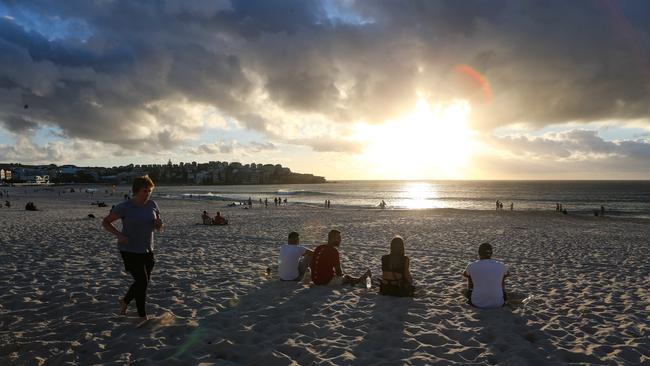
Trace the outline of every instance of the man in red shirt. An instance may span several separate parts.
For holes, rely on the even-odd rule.
[[[367,278],[371,276],[370,270],[367,270],[365,274],[359,278],[355,278],[348,275],[344,275],[341,268],[339,253],[337,249],[341,243],[341,233],[337,230],[331,230],[328,235],[328,243],[318,246],[314,251],[311,267],[312,273],[312,281],[317,285],[339,285],[348,284],[355,285],[359,283],[365,282]]]

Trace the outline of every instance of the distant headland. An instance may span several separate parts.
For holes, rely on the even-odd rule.
[[[173,164],[170,159],[167,164],[130,165],[109,167],[79,167],[72,165],[25,165],[17,163],[0,164],[0,181],[6,184],[20,183],[41,184],[93,183],[116,184],[130,183],[134,177],[148,174],[158,185],[227,185],[260,184],[299,184],[326,183],[325,178],[311,174],[294,173],[290,169],[279,164],[242,164],[238,162],[231,162],[211,161],[207,163],[200,163],[194,162]]]

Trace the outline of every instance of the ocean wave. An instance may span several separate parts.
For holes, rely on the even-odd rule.
[[[184,193],[179,196],[179,198],[186,199],[188,198],[193,199],[199,199],[220,200],[231,200],[235,199],[235,198],[227,196],[216,194],[209,192],[207,193]]]
[[[338,194],[317,191],[299,190],[279,190],[274,193],[278,195],[295,196],[299,195],[320,196],[338,196]]]

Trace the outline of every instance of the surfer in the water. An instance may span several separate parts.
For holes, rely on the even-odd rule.
[[[468,265],[462,275],[467,278],[468,284],[468,291],[467,295],[470,305],[480,308],[495,308],[503,306],[506,299],[505,285],[505,278],[510,274],[504,263],[491,259],[493,248],[489,243],[483,243],[478,248],[479,260],[473,262]]]

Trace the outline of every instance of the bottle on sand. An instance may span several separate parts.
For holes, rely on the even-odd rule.
[[[366,279],[366,287],[369,291],[370,287],[371,289],[372,283],[370,276],[367,276]]]

